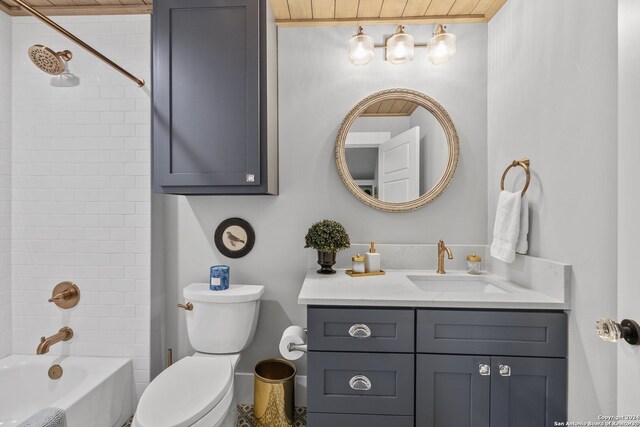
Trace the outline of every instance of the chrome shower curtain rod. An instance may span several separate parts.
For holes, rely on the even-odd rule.
[[[140,87],[144,86],[144,80],[137,77],[132,74],[77,37],[70,32],[53,21],[46,16],[35,9],[23,0],[12,0],[29,13],[74,42],[110,66],[115,69],[128,78],[136,83]]]

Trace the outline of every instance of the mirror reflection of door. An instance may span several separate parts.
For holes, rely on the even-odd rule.
[[[419,142],[420,127],[416,126],[382,143],[378,149],[378,183],[380,200],[391,202],[402,202],[419,198],[419,155],[420,151]]]
[[[366,193],[382,201],[398,203],[416,199],[436,185],[446,170],[449,155],[446,135],[438,120],[426,109],[412,102],[399,99],[390,99],[373,104],[355,120],[348,133],[345,143],[345,157],[350,174],[360,188]]]

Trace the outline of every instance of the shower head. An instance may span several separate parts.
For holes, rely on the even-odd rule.
[[[61,75],[65,70],[65,61],[71,60],[72,54],[68,49],[60,52],[56,52],[49,48],[42,45],[33,45],[28,50],[28,54],[30,59],[38,68],[47,73],[53,75]]]

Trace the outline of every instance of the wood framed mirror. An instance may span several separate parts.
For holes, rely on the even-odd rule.
[[[459,157],[459,139],[454,123],[445,109],[432,98],[419,92],[407,89],[390,89],[372,94],[361,101],[346,115],[338,134],[335,150],[337,168],[342,180],[351,193],[368,206],[387,212],[403,212],[415,210],[436,199],[447,187],[454,175]]]

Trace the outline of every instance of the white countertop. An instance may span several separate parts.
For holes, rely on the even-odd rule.
[[[432,270],[385,270],[387,274],[380,276],[352,277],[346,274],[344,270],[339,270],[333,275],[321,275],[315,272],[317,268],[312,268],[308,271],[298,298],[298,304],[315,305],[384,306],[461,308],[475,308],[560,310],[569,309],[568,303],[539,292],[528,289],[489,273],[473,276],[463,271],[448,271],[443,280],[479,278],[507,292],[503,293],[459,292],[445,292],[423,291],[406,276],[430,276],[443,278]]]

